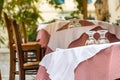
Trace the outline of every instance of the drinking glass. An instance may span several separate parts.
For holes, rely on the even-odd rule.
[[[71,19],[69,24],[68,27],[71,28],[76,27],[80,27],[81,25],[79,21],[79,19]]]
[[[97,44],[96,43],[96,39],[94,37],[94,33],[95,35],[96,31],[86,31],[88,32],[84,32],[89,36],[88,38],[85,45]]]
[[[105,37],[107,36],[105,36],[108,31],[109,30],[99,30],[97,31],[100,35],[100,39],[99,37],[98,42],[100,44],[109,43],[109,40]]]
[[[79,21],[81,20],[77,19],[75,21],[75,27],[80,27],[81,25]]]
[[[69,24],[68,27],[68,28],[72,28],[75,27],[75,20],[73,19],[71,19]]]

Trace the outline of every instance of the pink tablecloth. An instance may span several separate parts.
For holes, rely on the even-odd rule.
[[[38,31],[38,35],[37,36],[36,41],[40,43],[38,44],[40,44],[42,48],[46,48],[50,38],[50,35],[46,30],[42,29]]]
[[[120,65],[119,63],[120,59],[120,53],[119,55],[120,51],[120,45],[115,45],[111,47],[103,50],[98,53],[97,55],[90,59],[83,62],[84,63],[78,64],[80,65],[76,68],[75,72],[76,76],[75,74],[75,80],[113,80],[119,78],[120,78],[120,67],[119,69]]]
[[[1,74],[1,70],[0,73],[0,80],[2,80]]]
[[[114,45],[110,47],[100,51],[97,55],[79,64],[77,68],[76,68],[74,72],[75,72],[75,80],[113,80],[119,78],[120,78],[120,67],[119,69],[120,65],[119,63],[120,61],[120,45],[116,44],[117,45]],[[49,74],[47,74],[46,69],[44,67],[40,66],[36,77],[36,80],[50,80],[49,78]]]
[[[65,25],[65,24],[69,22],[70,21],[58,21],[51,23],[47,24],[43,24],[39,25],[37,31],[38,31],[36,41],[40,43],[38,44],[40,44],[42,48],[46,48],[50,38],[50,35],[54,34],[57,30],[58,29]]]

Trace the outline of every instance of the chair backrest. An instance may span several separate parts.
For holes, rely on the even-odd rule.
[[[7,29],[9,38],[9,46],[13,45],[14,44],[13,33],[12,29],[11,28],[12,24],[11,23],[11,19],[9,19],[7,14],[4,12],[4,18]],[[23,21],[21,26],[22,28],[23,38],[23,42],[26,43],[27,41],[27,35],[25,25]]]
[[[13,26],[12,27],[15,41],[16,47],[18,58],[19,69],[20,71],[21,72],[21,69],[23,69],[24,61],[24,53],[22,49],[22,44],[21,46],[22,41],[20,31],[19,26],[14,19],[13,24]],[[24,74],[25,73],[21,73],[20,74]]]
[[[10,20],[5,12],[4,13],[4,18],[7,29],[9,41],[9,45],[10,49],[11,47],[14,43],[13,34],[12,27],[10,26],[12,26],[11,22],[11,18]]]

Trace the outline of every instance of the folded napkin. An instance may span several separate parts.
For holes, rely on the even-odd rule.
[[[40,65],[44,66],[46,69],[48,73],[51,80],[74,80],[74,70],[78,65],[80,63],[83,61],[84,61],[94,56],[101,50],[111,46],[112,45],[116,44],[120,44],[120,42],[116,42],[114,43],[101,44],[97,45],[98,44],[94,45],[91,45],[79,47],[67,49],[58,49],[54,52],[46,55],[42,60],[40,63]]]

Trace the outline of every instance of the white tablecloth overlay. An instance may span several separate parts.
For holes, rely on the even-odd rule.
[[[63,21],[58,20],[58,21],[52,23],[46,24],[40,24],[37,29],[37,31],[41,30],[42,29],[46,30],[50,35],[55,32],[56,32],[56,30],[60,28],[71,21],[67,20],[61,20]],[[112,33],[115,34],[120,40],[120,35],[117,34],[120,34],[120,26],[110,24],[110,23],[102,21],[94,20],[89,20],[87,21],[93,22],[96,26],[100,26],[105,27]]]
[[[68,29],[66,29],[59,31],[58,31],[51,35],[51,37],[49,41],[48,46],[49,47],[54,51],[57,49],[55,48],[61,48],[65,49],[68,48],[69,44],[73,41],[79,38],[83,33],[92,29],[96,27],[96,26],[100,26],[104,29],[107,29],[108,31],[109,32],[116,35],[117,38],[120,39],[120,27],[115,25],[110,24],[107,22],[94,22],[95,25],[89,26],[87,26],[83,27],[85,26]]]
[[[67,29],[59,31],[58,31],[54,34],[52,34],[49,41],[48,46],[49,47],[54,51],[57,49],[55,48],[61,48],[65,49],[68,48],[69,44],[73,41],[79,38],[83,33],[92,29],[96,27],[96,25],[91,25],[93,26],[78,27]],[[107,29],[107,27],[104,27],[104,29]]]
[[[64,49],[68,48],[69,44],[73,41],[79,38],[83,33],[92,29],[96,27],[96,26],[100,26],[105,29],[106,29],[111,33],[116,35],[116,37],[120,39],[120,27],[115,25],[109,24],[111,23],[101,21],[93,20],[87,20],[94,23],[96,25],[90,26],[85,26],[85,27],[83,26],[79,28],[80,27],[69,29],[67,29],[59,31],[56,32],[56,30],[60,28],[69,22],[69,20],[65,20],[63,21],[58,21],[51,23],[47,24],[43,24],[39,25],[38,29],[37,29],[38,31],[42,29],[46,30],[51,36],[50,41],[49,39],[48,47],[50,47],[54,52],[56,49],[57,48],[64,48]]]
[[[77,66],[79,63],[92,57],[96,55],[96,53],[97,53],[101,50],[105,48],[109,47],[114,44],[120,44],[120,42],[117,42],[113,43],[103,44],[95,45],[91,45],[87,46],[79,47],[68,49],[61,49],[46,55],[42,60],[40,63],[40,65],[44,66],[47,70],[48,73],[51,80],[74,80],[74,70]]]
[[[108,22],[101,21],[95,20],[89,20],[87,21],[93,22],[96,26],[100,26],[104,28],[105,26],[106,28],[110,33],[115,34],[118,39],[120,39],[120,26],[114,25]]]
[[[37,31],[41,30],[42,29],[46,30],[50,35],[54,33],[55,31],[56,33],[56,29],[57,30],[69,22],[68,20],[63,20],[61,21],[59,20],[52,23],[46,24],[40,24],[37,29]]]

